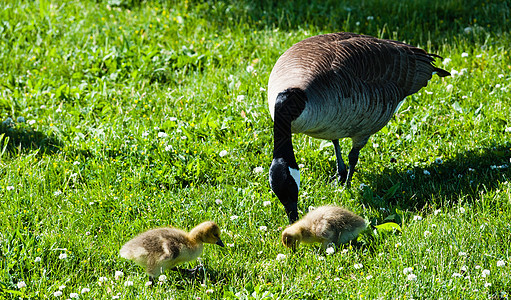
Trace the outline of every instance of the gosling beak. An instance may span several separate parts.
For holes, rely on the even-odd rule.
[[[218,239],[218,240],[215,244],[220,246],[223,247],[225,246],[221,239]]]

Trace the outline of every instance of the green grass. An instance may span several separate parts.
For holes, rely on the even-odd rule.
[[[361,1],[358,5],[348,2],[198,1],[182,2],[94,1],[3,1],[0,10],[0,120],[13,119],[0,127],[0,298],[49,299],[64,285],[62,300],[77,292],[82,299],[145,299],[239,299],[327,299],[368,298],[473,299],[506,298],[511,294],[509,245],[511,241],[511,102],[510,7],[506,1]],[[267,107],[265,88],[271,68],[281,53],[296,42],[312,35],[340,31],[349,31],[405,41],[451,59],[445,66],[440,59],[438,65],[464,74],[441,79],[435,76],[426,88],[408,98],[396,116],[363,149],[351,190],[344,190],[329,178],[334,176],[335,157],[331,143],[295,134],[294,143],[298,162],[303,164],[299,208],[305,213],[309,206],[333,203],[347,207],[379,225],[387,218],[399,219],[403,232],[367,239],[365,245],[344,246],[332,255],[324,255],[317,246],[303,246],[294,254],[280,244],[280,231],[288,223],[282,206],[270,191],[267,174],[272,154],[272,123]],[[187,230],[204,220],[215,220],[223,230],[224,248],[207,244],[201,259],[207,271],[195,281],[167,271],[168,282],[149,289],[142,269],[117,256],[121,245],[142,230],[170,224]],[[404,268],[411,268],[417,280],[409,280]],[[114,273],[122,270],[125,276],[116,281]],[[343,152],[349,151],[350,141],[343,141]],[[287,255],[283,261],[276,260],[278,253]],[[255,173],[255,167],[263,167],[265,172]],[[183,266],[196,267],[198,261]],[[99,285],[101,276],[109,279]],[[27,287],[16,286],[23,280]]]

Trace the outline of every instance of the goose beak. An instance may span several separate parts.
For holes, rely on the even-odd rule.
[[[218,240],[215,244],[220,246],[223,247],[225,246],[221,239],[218,239]]]
[[[289,220],[289,224],[292,224],[298,220],[298,214],[297,203],[295,202],[289,202],[285,204],[285,210]]]

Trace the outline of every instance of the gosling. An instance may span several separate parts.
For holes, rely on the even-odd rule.
[[[322,249],[325,250],[330,243],[334,243],[337,247],[341,244],[346,243],[356,238],[367,226],[366,221],[361,217],[343,208],[334,206],[322,206],[311,211],[298,221],[284,230],[282,233],[282,241],[283,245],[293,250],[297,249],[300,243],[322,243]]]
[[[124,244],[120,250],[120,256],[133,261],[144,268],[150,279],[152,281],[167,269],[174,269],[177,264],[194,260],[201,255],[203,248],[203,243],[210,243],[225,247],[220,237],[220,230],[217,224],[211,221],[206,221],[193,228],[189,233],[173,227],[152,229],[142,233]]]

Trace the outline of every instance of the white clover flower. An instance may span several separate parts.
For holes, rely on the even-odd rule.
[[[395,248],[398,248],[403,245],[399,242],[395,244]]]
[[[220,199],[216,199],[215,202],[217,205],[220,205],[224,202]]]
[[[481,269],[481,266],[477,265],[476,264],[475,269]]]
[[[332,280],[334,281],[338,281],[341,279],[338,277],[336,277]]]
[[[248,65],[246,68],[246,70],[249,74],[250,73],[254,72],[255,69],[254,68],[252,65]]]
[[[468,270],[467,265],[466,267],[465,265],[460,268],[460,269],[462,272],[466,272]]]
[[[238,95],[236,99],[236,100],[241,102],[241,101],[245,100],[245,95]]]
[[[17,284],[18,289],[21,289],[26,287],[27,286],[25,282],[23,281],[19,281]]]
[[[325,257],[323,256],[319,256],[316,258],[320,261],[324,261],[325,259]]]
[[[453,89],[453,85],[452,84],[448,84],[446,87],[446,91],[449,92],[451,92]]]
[[[63,292],[62,294],[62,291],[58,290],[60,291],[55,291],[53,294],[53,296],[58,297],[62,296]]]
[[[263,207],[265,207],[271,205],[271,201],[264,201],[263,203]]]
[[[461,54],[461,57],[467,57],[470,55],[468,53],[464,52]]]
[[[354,268],[356,269],[360,269],[364,267],[363,266],[361,263],[356,263],[358,264],[354,264]]]
[[[354,24],[357,26],[361,25],[360,24],[360,22],[358,21]]]
[[[282,261],[286,259],[286,255],[284,254],[278,254],[276,258],[277,261]]]
[[[41,261],[42,260],[41,257],[36,257],[34,260],[35,263],[37,263]]]
[[[498,78],[503,78],[506,76],[504,74],[500,74],[499,73]]]
[[[78,293],[70,293],[69,297],[70,295],[70,298],[79,298],[79,297]]]
[[[497,84],[496,83],[495,88],[497,88],[497,89],[501,87],[501,84]]]
[[[405,275],[409,273],[412,273],[413,271],[413,267],[408,267],[403,269],[403,274],[405,274]]]
[[[267,231],[267,226],[260,226],[259,229],[261,231]]]
[[[256,167],[253,169],[253,171],[254,173],[259,174],[264,172],[264,168],[260,166]]]
[[[472,27],[465,27],[464,29],[464,33],[467,34],[473,33],[471,32],[473,31]]]
[[[7,186],[6,189],[9,190],[7,191],[14,190],[14,186]]]
[[[500,260],[498,261],[497,261],[496,265],[498,266],[496,267],[501,267],[505,266],[506,263],[504,262],[506,261]]]
[[[158,137],[160,138],[164,138],[168,137],[168,134],[164,132],[160,131],[159,133],[158,131]]]
[[[461,256],[467,256],[467,253],[465,252],[459,252],[458,255]]]
[[[366,280],[369,280],[373,278],[373,276],[372,275],[368,275],[366,278]]]
[[[63,193],[59,190],[58,190],[54,192],[54,196],[58,196],[62,194]]]
[[[484,287],[491,287],[492,284],[487,282],[484,284]]]
[[[432,174],[427,170],[425,170],[424,169],[423,174],[428,176]]]
[[[363,190],[367,187],[369,186],[363,183],[361,183],[359,187],[360,190]]]
[[[81,292],[82,294],[90,292],[90,289],[88,288],[82,288]]]
[[[240,217],[236,215],[232,215],[231,217],[230,215],[230,220],[233,221],[239,218]]]
[[[98,280],[100,282],[105,282],[109,279],[106,277],[99,277]]]
[[[164,150],[167,152],[171,151],[172,150],[172,146],[170,145],[166,145],[168,146],[165,146]]]
[[[228,155],[228,151],[227,150],[223,150],[219,152],[219,156],[222,157],[226,157],[224,156]]]
[[[146,287],[151,286],[153,284],[152,281],[147,281],[145,284]]]
[[[476,55],[477,58],[480,58],[484,55],[481,54]]]
[[[64,285],[60,285],[59,288],[59,290],[63,290],[67,287]]]
[[[425,93],[428,95],[430,95],[434,93],[426,90],[425,89]]]
[[[418,221],[422,220],[422,217],[418,215],[415,215],[413,218],[414,221]]]
[[[367,19],[368,21],[373,20],[374,20],[374,16],[368,16]]]
[[[442,63],[444,66],[449,64],[451,62],[451,58],[445,58]]]
[[[181,140],[186,140],[187,138],[187,136],[181,136]]]
[[[55,112],[57,113],[61,113],[62,111],[62,110],[60,107],[56,109]]]
[[[165,282],[167,280],[167,276],[163,274],[161,274],[158,278],[159,281],[161,282]]]
[[[233,243],[226,243],[227,246],[232,248],[232,246],[233,248],[235,244]]]
[[[30,125],[33,125],[37,122],[34,120],[29,120],[27,123]]]
[[[61,259],[65,259],[69,256],[65,253],[61,253],[60,252],[59,259],[63,260]]]
[[[438,209],[434,211],[434,215],[438,215],[441,211],[441,209]]]
[[[417,278],[417,276],[416,275],[412,273],[413,274],[409,274],[407,277],[407,280],[411,281],[415,281]]]
[[[150,133],[146,131],[144,132],[143,132],[141,136],[143,137],[147,137],[149,134]]]
[[[115,274],[114,275],[116,279],[117,279],[124,276],[124,273],[121,271],[115,271]]]
[[[463,277],[462,276],[462,274],[455,272],[452,274],[452,277],[459,278]]]
[[[335,253],[335,249],[332,247],[328,247],[325,251],[327,255],[330,255]]]
[[[214,293],[214,290],[213,289],[209,289],[205,291],[207,293],[205,294],[210,294]]]
[[[128,287],[129,286],[133,286],[133,281],[125,281],[124,284],[124,286]]]
[[[464,209],[466,208],[461,207],[458,209],[459,212],[463,214],[463,212],[464,214],[466,210]]]
[[[302,163],[297,166],[300,168],[300,169],[305,167],[306,166]]]
[[[119,299],[121,297],[118,295],[112,296],[112,299],[115,300],[115,299]]]
[[[175,117],[169,117],[168,120],[173,122],[178,120],[177,119],[176,117]]]
[[[428,237],[431,236],[432,233],[429,231],[424,231],[424,237]]]
[[[486,277],[490,275],[490,270],[486,269],[485,268],[482,272],[482,277]]]

